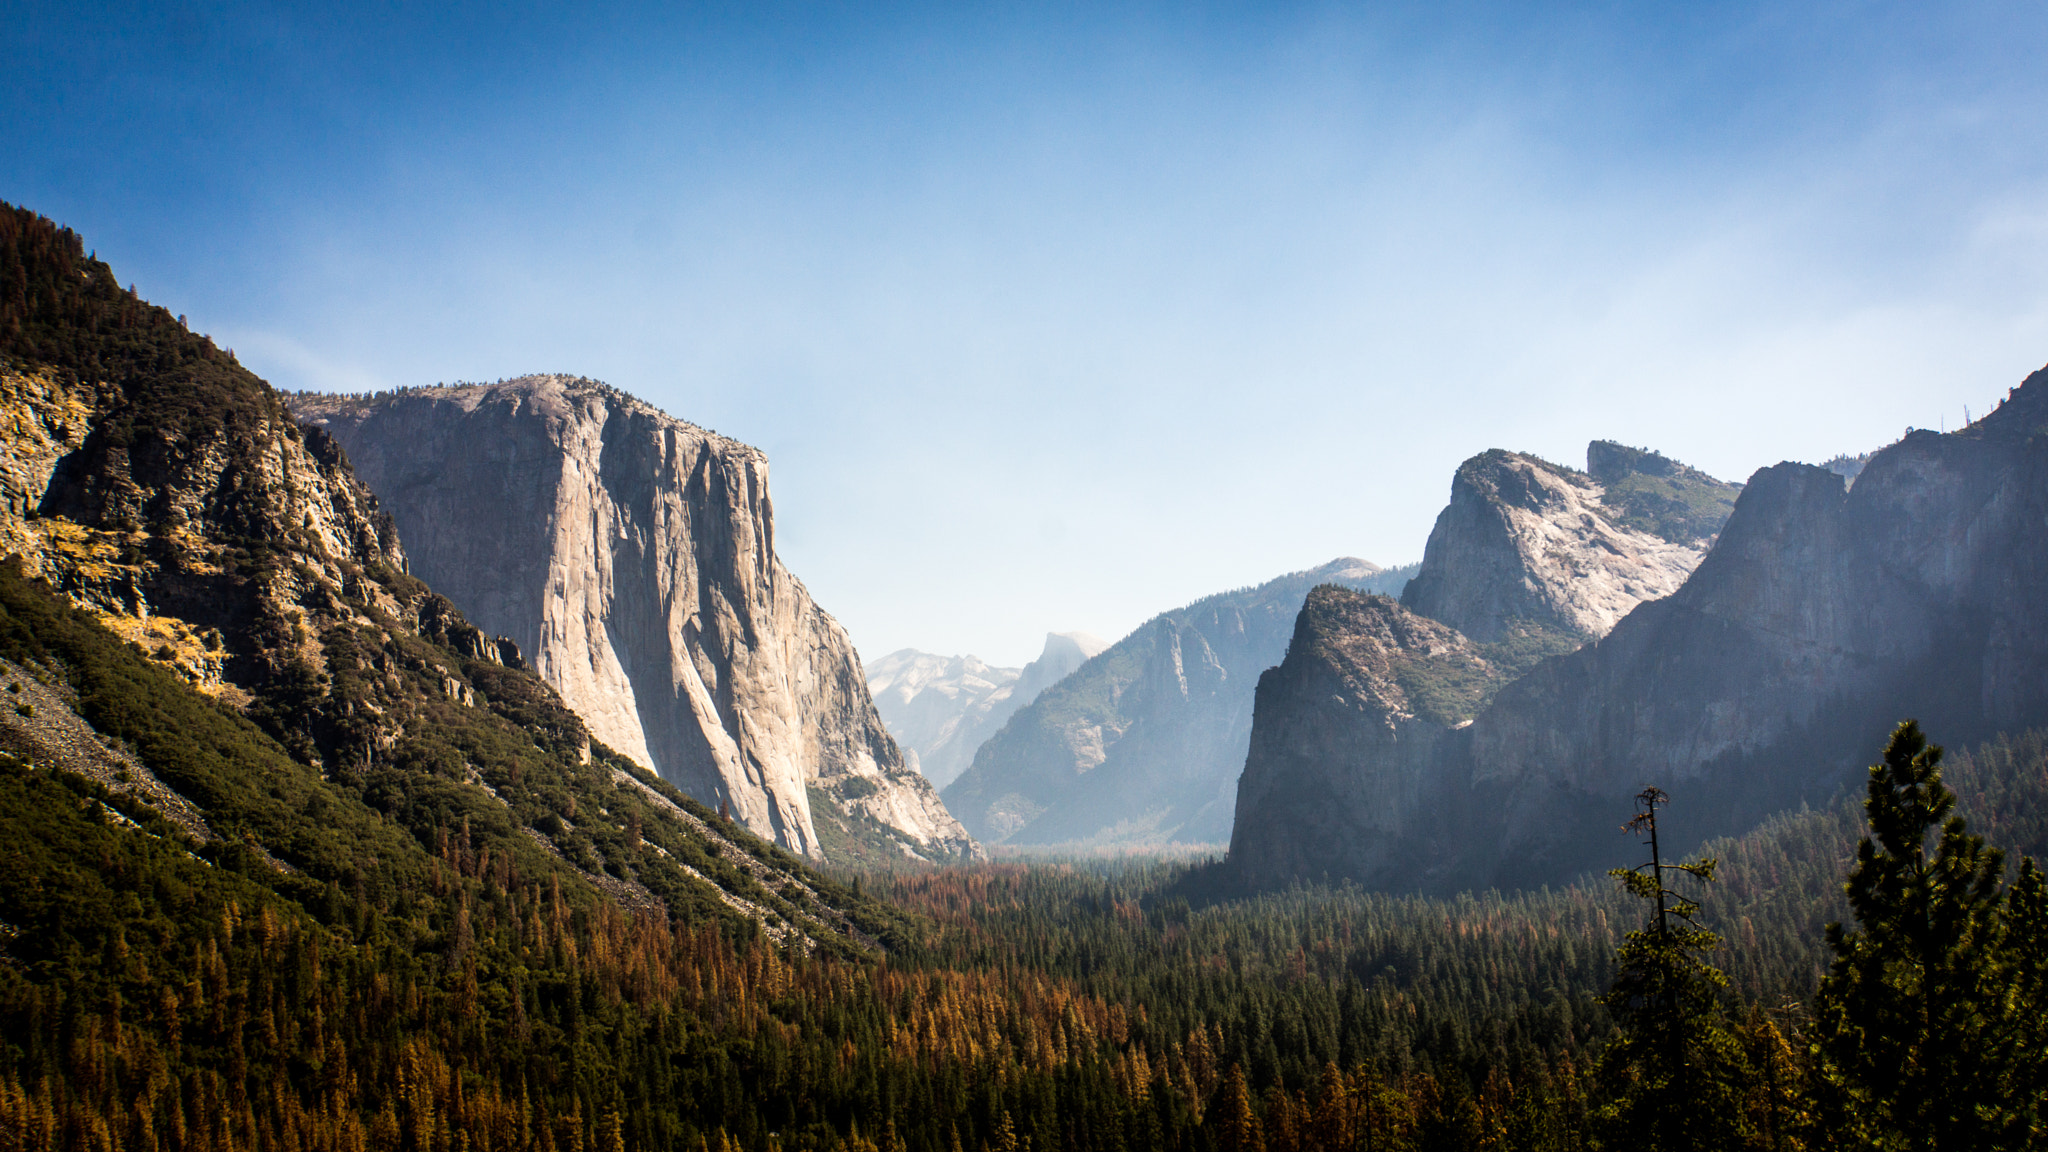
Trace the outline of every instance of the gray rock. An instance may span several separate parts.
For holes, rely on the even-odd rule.
[[[1485,658],[1481,647],[1452,629],[1407,610],[1391,599],[1326,584],[1311,591],[1298,616],[1286,658],[1259,678],[1252,738],[1238,790],[1229,859],[1235,872],[1260,887],[1293,879],[1351,878],[1376,886],[1409,887],[1441,881],[1431,802],[1442,793],[1436,770],[1445,742],[1470,720],[1470,711],[1504,680],[1504,672]]]
[[[1575,834],[1579,813],[1615,813],[1647,782],[1673,794],[1674,834],[1685,840],[1740,829],[1789,804],[1819,801],[1856,782],[1898,720],[1915,716],[1936,738],[1953,744],[2048,722],[2048,442],[2036,434],[2048,421],[2048,374],[2037,373],[1997,412],[1960,433],[1915,432],[1871,456],[1850,488],[1834,469],[1782,463],[1753,477],[1713,552],[1678,594],[1640,608],[1596,646],[1544,665],[1504,692],[1473,727],[1467,764],[1474,789],[1499,801],[1501,860],[1539,861],[1550,876],[1600,863]]]
[[[1320,583],[1396,589],[1408,576],[1348,557],[1248,589],[1220,594],[1154,618],[1024,706],[976,752],[973,766],[945,790],[948,804],[978,838],[1020,845],[1137,846],[1174,842],[1220,844],[1227,840],[1252,723],[1253,695],[1259,673],[1280,660],[1305,594]]]
[[[1672,852],[1710,836],[1739,832],[1792,805],[1824,802],[1856,783],[1895,723],[1909,715],[1952,744],[2048,722],[2048,418],[2048,369],[2029,378],[1998,411],[1957,434],[1915,433],[1869,457],[1851,489],[1834,469],[1783,463],[1752,476],[1704,561],[1672,595],[1639,603],[1592,644],[1543,661],[1495,695],[1469,726],[1427,739],[1384,737],[1398,700],[1347,714],[1322,704],[1322,686],[1305,672],[1279,676],[1262,696],[1254,749],[1308,749],[1291,757],[1269,753],[1266,775],[1299,781],[1296,808],[1331,805],[1322,822],[1352,830],[1367,843],[1296,849],[1299,819],[1272,805],[1242,813],[1232,852],[1243,882],[1257,888],[1330,873],[1397,890],[1553,884],[1627,860],[1634,847],[1615,831],[1642,786],[1655,783],[1674,797],[1662,826]],[[1546,609],[1569,620],[1548,586],[1503,563],[1490,571],[1508,587],[1417,599],[1463,612],[1479,629],[1516,611]],[[1421,774],[1419,801],[1380,786]],[[1503,505],[1569,509],[1570,499],[1544,496]],[[1554,491],[1529,469],[1511,468],[1547,493]],[[1386,632],[1384,625],[1358,622],[1361,637]],[[1427,767],[1416,765],[1420,744],[1429,743]]]
[[[1401,596],[1404,607],[1449,625],[1478,641],[1498,641],[1520,620],[1591,638],[1604,635],[1636,604],[1672,593],[1706,554],[1704,543],[1680,543],[1626,526],[1603,501],[1607,488],[1587,475],[1529,456],[1494,449],[1464,462],[1454,477],[1450,501],[1432,529],[1420,570]]]
[[[944,788],[967,769],[981,743],[1014,713],[1109,645],[1084,632],[1048,633],[1042,655],[1021,669],[993,667],[971,655],[948,657],[906,649],[889,654],[869,667],[868,685],[882,719],[908,759],[935,787]]]
[[[595,381],[537,375],[492,385],[413,389],[368,398],[300,395],[291,401],[300,419],[332,433],[398,523],[414,571],[484,628],[510,637],[602,742],[652,768],[704,802],[729,804],[737,819],[795,852],[820,855],[806,784],[814,783],[847,811],[871,816],[929,855],[979,852],[927,782],[907,765],[877,716],[848,636],[776,558],[766,456],[757,450],[690,425]]]

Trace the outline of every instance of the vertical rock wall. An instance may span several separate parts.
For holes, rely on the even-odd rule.
[[[918,849],[950,854],[978,850],[925,781],[907,766],[876,714],[849,638],[775,557],[767,459],[758,450],[695,427],[593,381],[542,375],[493,385],[408,390],[371,399],[304,396],[293,401],[301,419],[324,428],[345,446],[359,474],[396,518],[415,572],[485,628],[511,636],[600,740],[646,764],[708,803],[729,803],[736,817],[795,852],[821,855],[808,788],[814,784],[841,806],[877,820]]]
[[[1255,887],[1344,877],[1387,888],[1452,885],[1457,863],[1436,852],[1437,825],[1451,815],[1440,801],[1450,793],[1436,768],[1447,742],[1456,740],[1467,713],[1502,676],[1477,646],[1452,629],[1406,610],[1391,599],[1326,584],[1308,593],[1283,661],[1259,678],[1249,752],[1239,781],[1229,859],[1239,878]]]

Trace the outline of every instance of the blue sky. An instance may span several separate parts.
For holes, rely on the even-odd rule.
[[[116,270],[282,387],[371,388],[564,370],[600,378],[771,453],[781,554],[871,658],[904,645],[1021,664],[1049,629],[1119,635],[1158,610],[1345,554],[1391,564],[1417,558],[1458,460],[1498,445],[1577,464],[1592,437],[1654,447],[1723,476],[1885,444],[1908,426],[1954,427],[2048,359],[2048,10],[2021,4],[840,5],[604,6],[101,6],[26,4],[0,13],[11,82],[0,90],[0,196],[75,226]]]

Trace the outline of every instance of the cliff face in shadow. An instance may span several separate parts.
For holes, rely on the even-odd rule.
[[[1825,799],[1874,759],[1891,724],[1912,715],[1943,741],[1957,743],[2048,721],[2048,444],[2048,377],[2036,374],[1997,412],[1958,434],[1920,431],[1873,455],[1852,488],[1835,471],[1798,464],[1775,465],[1753,477],[1713,551],[1679,593],[1636,610],[1597,645],[1541,666],[1507,690],[1474,726],[1464,768],[1475,790],[1499,800],[1503,853],[1553,861],[1551,872],[1593,865],[1574,830],[1626,810],[1626,794],[1653,782],[1673,793],[1677,832],[1692,838],[1739,829],[1786,805]]]
[[[894,830],[910,851],[948,855],[979,851],[925,781],[906,765],[875,711],[849,637],[775,557],[766,458],[757,450],[674,419],[615,390],[587,380],[541,375],[494,385],[409,390],[368,399],[303,395],[292,402],[301,419],[328,431],[346,447],[358,473],[390,510],[408,544],[413,570],[480,622],[517,640],[541,675],[605,742],[796,852],[820,854],[807,785],[815,784],[836,803]]]
[[[1592,644],[1543,660],[1500,691],[1468,727],[1433,743],[1420,810],[1460,813],[1455,828],[1408,819],[1375,826],[1378,810],[1349,818],[1371,836],[1414,852],[1413,867],[1362,871],[1334,854],[1280,868],[1247,841],[1241,879],[1254,886],[1280,884],[1318,866],[1394,889],[1555,883],[1612,863],[1631,794],[1651,782],[1671,792],[1670,843],[1743,830],[1786,806],[1826,800],[1855,781],[1898,719],[1914,715],[1940,740],[1957,743],[2048,721],[2048,439],[2048,371],[2029,378],[1998,411],[1957,434],[1916,432],[1871,457],[1851,488],[1835,470],[1783,463],[1752,476],[1707,556],[1674,593],[1638,604]],[[1392,747],[1352,755],[1350,774],[1366,779],[1408,779],[1411,750]],[[1370,749],[1387,718],[1368,711],[1333,746]],[[1316,703],[1307,690],[1273,704],[1276,724]],[[1530,591],[1510,573],[1496,601]],[[1366,846],[1351,855],[1369,862],[1385,854]],[[1268,822],[1266,836],[1288,835],[1284,822]],[[1435,603],[1489,603],[1477,596]],[[1502,614],[1478,612],[1475,627]]]
[[[1285,659],[1259,678],[1249,751],[1238,787],[1229,861],[1241,876],[1254,879],[1347,877],[1378,886],[1442,885],[1434,843],[1439,813],[1429,807],[1440,791],[1435,765],[1470,714],[1506,676],[1459,632],[1409,611],[1387,598],[1327,584],[1311,590],[1297,619]]]

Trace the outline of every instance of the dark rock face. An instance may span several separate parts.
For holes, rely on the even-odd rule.
[[[1259,673],[1279,661],[1308,589],[1328,581],[1368,587],[1400,583],[1404,578],[1363,561],[1344,559],[1252,588],[1215,596],[1154,618],[1036,698],[982,745],[971,768],[944,792],[949,806],[979,838],[1016,844],[1097,844],[1220,843],[1229,837],[1237,789],[1252,726],[1253,694]]]
[[[1596,643],[1547,660],[1501,691],[1468,729],[1436,743],[1426,789],[1462,814],[1456,830],[1397,820],[1384,834],[1398,843],[1428,840],[1436,866],[1404,874],[1347,872],[1391,888],[1426,888],[1443,878],[1508,887],[1555,883],[1613,863],[1630,795],[1652,782],[1671,793],[1670,838],[1674,845],[1741,830],[1791,804],[1826,801],[1876,755],[1890,726],[1910,715],[1951,744],[2048,722],[2048,435],[2048,370],[2029,378],[1998,411],[1957,434],[1915,433],[1872,456],[1851,489],[1829,469],[1785,463],[1755,474],[1706,559],[1675,594],[1639,605]],[[1286,872],[1273,851],[1249,838],[1244,847],[1244,880],[1255,885],[1281,884],[1300,874],[1368,866],[1376,848],[1298,861]],[[1407,778],[1409,752],[1354,755],[1352,771],[1368,779]],[[1274,701],[1276,724],[1315,702],[1305,692],[1299,702]],[[1333,748],[1372,747],[1363,732],[1350,743],[1328,736]],[[1385,720],[1362,716],[1356,726],[1378,732]],[[1280,835],[1285,824],[1268,821],[1263,836]],[[1341,817],[1368,828],[1373,815]]]
[[[1268,878],[1350,878],[1382,888],[1438,887],[1456,883],[1436,845],[1445,791],[1436,767],[1468,716],[1429,713],[1415,690],[1421,680],[1455,678],[1467,685],[1468,699],[1476,703],[1502,677],[1477,646],[1454,630],[1408,611],[1389,598],[1327,585],[1312,590],[1299,614],[1285,660],[1259,678],[1251,745],[1239,785],[1229,860],[1240,875],[1261,884]]]
[[[343,442],[365,482],[382,495],[409,543],[413,568],[471,617],[516,639],[538,672],[601,739],[709,804],[727,803],[749,827],[799,853],[820,854],[809,788],[893,830],[912,851],[952,855],[979,851],[921,776],[908,767],[875,711],[849,637],[775,556],[766,459],[758,450],[697,428],[594,381],[532,376],[495,385],[410,390],[375,398],[295,397],[298,414]]]

